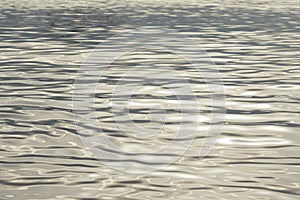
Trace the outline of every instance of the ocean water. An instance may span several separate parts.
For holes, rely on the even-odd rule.
[[[300,66],[300,2],[296,0],[215,1],[156,1],[134,0],[120,1],[73,1],[1,0],[0,5],[0,73],[1,191],[0,200],[48,200],[61,199],[65,200],[124,199],[181,199],[185,200],[212,199],[234,200],[238,199],[281,200],[300,199],[300,163],[299,159],[300,141],[299,132]],[[215,69],[211,74],[200,73],[184,58],[171,51],[161,48],[165,44],[199,58],[206,58],[200,62]],[[147,44],[152,44],[151,48],[135,48],[140,45],[137,35]],[[114,61],[104,70],[96,64],[108,63],[110,57]],[[220,95],[212,95],[213,88],[219,88]],[[218,126],[219,130],[208,133],[209,128]],[[175,135],[181,127],[183,135]],[[114,56],[122,51],[127,51],[119,57]],[[205,144],[209,144],[206,153],[200,150],[205,149]],[[115,40],[116,34],[124,40]],[[146,34],[155,33],[155,38]],[[220,104],[214,104],[214,97]],[[115,146],[110,145],[107,141],[112,141]],[[213,118],[213,113],[220,118]]]

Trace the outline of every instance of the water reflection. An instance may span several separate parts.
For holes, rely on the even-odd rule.
[[[0,2],[0,33],[1,45],[0,60],[1,70],[0,77],[2,154],[1,191],[1,199],[162,199],[222,199],[299,199],[299,157],[297,153],[299,149],[299,116],[298,112],[299,92],[299,3],[292,1],[260,1],[256,4],[245,1],[231,2],[215,1],[209,2],[197,1],[158,3],[139,1],[108,1],[79,1],[75,2],[55,0],[51,2],[23,1],[19,3],[9,0]],[[153,27],[170,28],[188,35],[205,48],[220,70],[226,88],[228,112],[223,132],[218,144],[210,155],[203,159],[198,158],[202,138],[181,158],[172,165],[151,174],[137,175],[118,172],[101,165],[97,159],[93,158],[80,142],[73,120],[72,109],[72,95],[74,79],[81,63],[95,45],[116,34],[141,25],[149,28]],[[109,110],[101,107],[99,119],[109,119]],[[201,89],[201,84],[191,75],[189,79]],[[120,138],[122,134],[114,131],[110,136]],[[204,107],[202,121],[209,119]],[[199,128],[203,131],[208,128],[204,125]],[[170,130],[176,128],[170,125]]]

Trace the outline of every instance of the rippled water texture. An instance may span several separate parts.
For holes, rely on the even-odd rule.
[[[73,1],[1,0],[0,5],[0,50],[1,172],[1,199],[31,200],[50,199],[185,199],[189,200],[208,199],[270,199],[275,200],[300,199],[299,115],[300,39],[299,0],[264,0],[252,1],[146,1],[142,0],[114,1]],[[198,77],[184,60],[158,49],[136,51],[118,58],[102,77],[95,92],[95,115],[108,137],[126,151],[136,155],[141,155],[171,141],[180,121],[178,104],[173,102],[177,99],[166,88],[152,80],[135,91],[131,103],[132,119],[142,129],[155,129],[164,125],[163,132],[144,138],[143,131],[138,136],[121,131],[116,127],[118,119],[113,119],[109,100],[112,93],[112,87],[127,70],[142,64],[144,70],[155,73],[157,68],[175,67],[178,74],[185,74],[199,99],[201,113],[199,131],[188,151],[171,165],[151,173],[139,174],[116,171],[94,157],[84,146],[77,132],[72,113],[72,98],[77,71],[94,47],[112,36],[143,27],[147,29],[172,30],[187,35],[205,49],[220,71],[226,92],[226,119],[218,142],[210,154],[203,159],[198,158],[210,114],[209,93],[202,79]],[[123,83],[146,80],[143,75],[131,72]],[[166,119],[161,119],[159,114],[163,112],[160,106],[166,107]],[[154,113],[151,125],[145,115],[150,112]],[[170,78],[169,71],[160,72],[160,77]],[[176,88],[175,73],[169,86]],[[121,119],[123,128],[130,127]]]

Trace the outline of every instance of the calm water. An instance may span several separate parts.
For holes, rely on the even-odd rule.
[[[270,199],[275,200],[300,199],[299,121],[300,77],[300,36],[299,1],[261,0],[255,2],[243,1],[163,1],[71,1],[54,0],[50,1],[21,0],[17,2],[10,0],[1,0],[0,5],[0,55],[1,167],[1,199],[48,199],[181,199],[226,199],[230,200],[249,199]],[[149,138],[138,137],[118,130],[117,120],[113,119],[109,100],[112,93],[112,86],[130,69],[142,64],[146,72],[156,73],[156,69],[169,66],[186,75],[199,99],[202,123],[194,140],[187,151],[171,165],[151,173],[139,174],[116,171],[94,157],[84,146],[76,130],[72,110],[72,97],[77,73],[82,63],[95,46],[112,36],[140,27],[148,29],[173,30],[187,35],[205,49],[220,71],[226,92],[226,119],[218,142],[210,154],[203,159],[198,158],[205,131],[209,125],[210,109],[209,93],[202,79],[198,77],[184,60],[158,49],[135,51],[116,60],[113,67],[106,71],[95,92],[97,120],[110,139],[118,143],[123,150],[139,156],[171,141],[180,121],[178,117],[178,105],[173,103],[174,95],[154,80],[150,81],[142,74],[130,73],[125,81],[149,82],[136,90],[131,105],[132,118],[139,126],[142,133],[145,127],[155,130],[165,122],[162,132]],[[159,106],[163,106],[168,111],[165,119],[160,118],[161,110]],[[149,119],[145,118],[150,111],[155,114],[149,127]],[[175,79],[172,74],[170,86],[177,88]],[[170,76],[168,72],[159,72],[161,78]],[[123,128],[132,126],[121,120]],[[133,158],[130,163],[138,162]]]

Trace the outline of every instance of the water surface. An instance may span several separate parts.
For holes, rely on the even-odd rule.
[[[17,2],[10,0],[5,0],[0,3],[0,55],[1,159],[1,199],[90,199],[249,199],[299,199],[299,149],[299,116],[300,38],[299,1],[261,0],[254,3],[247,1],[141,1],[63,1],[59,0],[49,1],[22,0]],[[136,51],[117,60],[114,69],[108,70],[104,77],[103,85],[98,87],[96,94],[98,104],[97,115],[110,138],[125,144],[124,148],[135,148],[134,153],[143,153],[152,149],[152,145],[167,143],[172,136],[172,131],[178,128],[178,106],[172,103],[172,94],[154,82],[137,92],[132,104],[133,119],[142,127],[148,126],[149,120],[141,120],[149,111],[148,104],[159,102],[168,107],[167,129],[166,133],[153,136],[145,142],[133,139],[118,130],[111,116],[111,110],[107,101],[111,93],[111,86],[124,72],[124,65],[129,68],[141,64],[157,67],[172,66],[182,66],[177,70],[187,74],[192,85],[197,88],[203,123],[192,147],[175,162],[167,167],[149,174],[134,174],[117,171],[106,166],[89,153],[82,143],[77,133],[73,118],[72,107],[72,96],[76,74],[84,60],[95,46],[112,36],[138,27],[174,30],[187,35],[195,40],[201,47],[205,49],[220,71],[226,92],[227,113],[224,127],[217,144],[211,153],[202,160],[198,156],[209,116],[209,94],[205,88],[203,81],[194,75],[189,65],[182,60],[160,51]],[[161,119],[157,118],[150,128],[161,127]],[[143,76],[138,76],[137,80],[144,81]],[[138,94],[149,94],[142,97]]]

